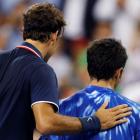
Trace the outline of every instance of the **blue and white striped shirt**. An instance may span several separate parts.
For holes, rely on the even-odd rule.
[[[64,115],[72,116],[77,117],[81,117],[90,116],[96,112],[103,103],[105,100],[109,100],[108,108],[111,108],[118,105],[123,104],[127,104],[133,108],[132,115],[128,117],[128,122],[117,126],[107,131],[103,131],[95,135],[91,132],[86,133],[82,133],[74,135],[56,136],[51,136],[51,140],[127,140],[140,140],[140,105],[122,96],[111,89],[102,87],[94,86],[91,85],[80,91],[73,96],[61,101],[60,104],[60,113]]]

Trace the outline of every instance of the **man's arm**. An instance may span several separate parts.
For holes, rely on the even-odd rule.
[[[78,133],[82,131],[83,131],[83,127],[79,118],[73,117],[64,116],[59,114],[55,113],[52,105],[45,103],[39,103],[32,106],[32,107],[35,118],[36,124],[36,129],[42,134],[71,134]],[[124,119],[122,118],[131,114],[130,110],[132,109],[126,106],[128,105],[121,105],[111,109],[105,109],[108,103],[104,103],[95,114],[99,119],[101,124],[101,129],[107,129],[115,126],[116,125],[123,123],[127,121],[128,120]]]
[[[43,134],[64,134],[77,133],[82,131],[86,131],[99,132],[101,128],[106,129],[114,126],[120,123],[125,122],[127,120],[123,120],[117,121],[120,117],[122,117],[126,116],[130,113],[123,113],[129,110],[131,110],[130,109],[123,106],[112,109],[105,109],[108,103],[103,104],[103,106],[96,112],[96,116],[92,116],[83,118],[78,118],[65,116],[55,113],[54,108],[57,109],[58,99],[58,88],[56,79],[55,75],[53,71],[49,66],[45,65],[41,65],[33,72],[30,80],[31,94],[31,104],[35,118],[37,130]],[[124,112],[120,115],[119,116],[120,111]]]

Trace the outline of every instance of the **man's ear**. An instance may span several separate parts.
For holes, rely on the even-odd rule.
[[[114,77],[116,80],[121,79],[123,71],[123,70],[122,66],[121,68],[117,69],[115,73]]]
[[[50,36],[50,40],[52,41],[56,41],[57,40],[57,36],[58,32],[56,31],[55,33],[51,33]]]

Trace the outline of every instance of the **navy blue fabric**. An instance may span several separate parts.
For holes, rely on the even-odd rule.
[[[58,91],[57,80],[55,74],[53,70],[49,65],[45,63],[43,59],[35,55],[31,52],[27,50],[20,48],[19,48],[14,49],[14,50],[0,54],[0,140],[32,140],[33,131],[35,127],[35,123],[33,114],[31,106],[32,105],[37,102],[43,101],[53,104],[55,109],[57,110],[58,108],[57,103],[58,105]],[[33,46],[31,44],[24,42],[22,45],[28,46],[38,53],[41,56],[40,52]]]

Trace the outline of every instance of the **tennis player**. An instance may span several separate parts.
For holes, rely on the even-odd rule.
[[[90,116],[96,112],[105,100],[109,100],[108,108],[113,107],[120,104],[127,104],[131,107],[133,108],[132,115],[128,117],[127,116],[128,122],[114,127],[113,128],[108,130],[104,130],[100,133],[88,132],[87,133],[83,132],[80,133],[75,135],[68,135],[57,137],[52,137],[53,140],[57,140],[55,139],[62,140],[140,140],[140,104],[134,102],[122,96],[118,93],[115,90],[116,86],[118,85],[122,75],[125,65],[127,59],[127,55],[125,49],[120,42],[115,40],[116,39],[103,39],[95,41],[94,41],[88,49],[87,52],[88,73],[89,73],[91,80],[90,84],[86,87],[71,97],[61,101],[60,106],[60,111],[63,115],[67,115],[75,117],[83,117]],[[90,117],[87,121],[92,122],[92,117],[90,120]]]

